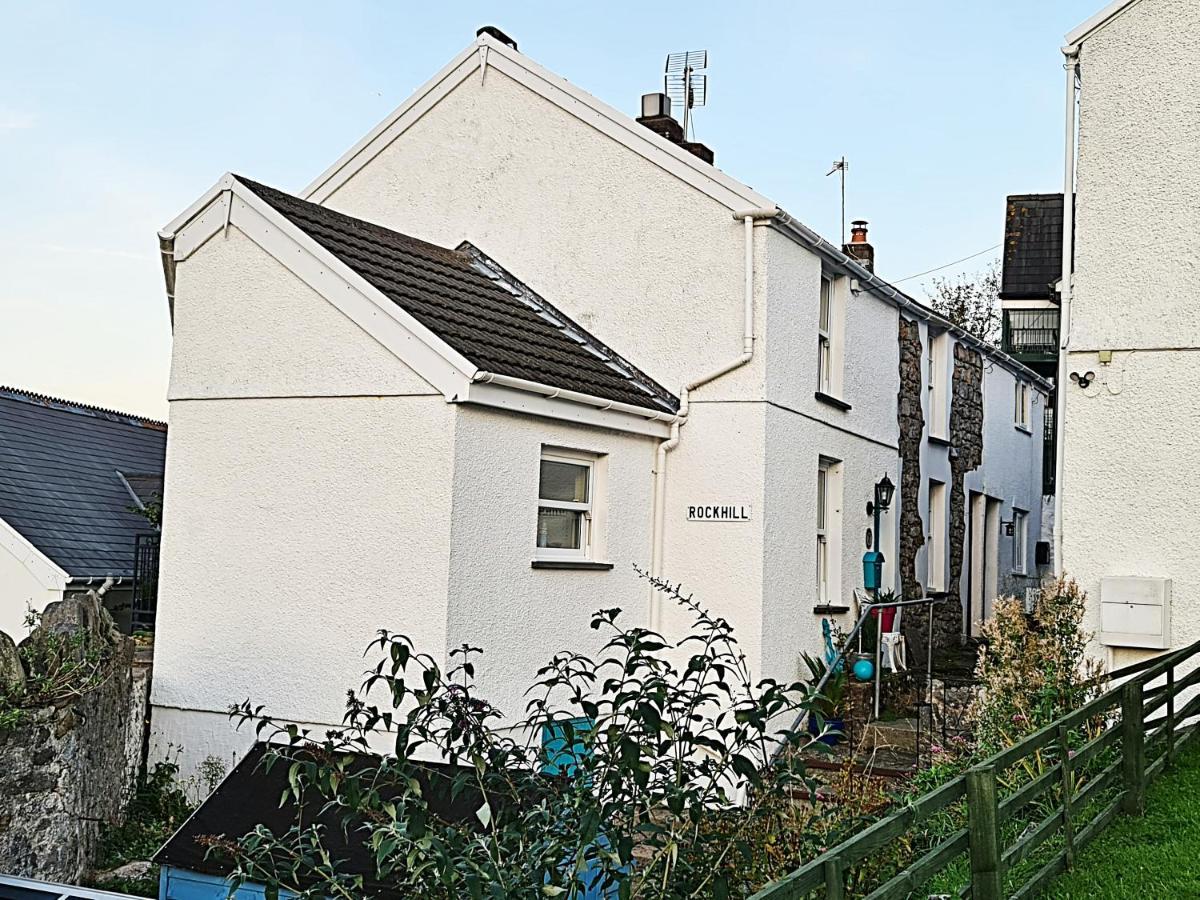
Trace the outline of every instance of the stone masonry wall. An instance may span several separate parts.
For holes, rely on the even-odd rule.
[[[964,614],[961,605],[953,601],[961,596],[960,585],[963,568],[966,536],[966,509],[965,474],[981,466],[983,450],[983,362],[981,353],[957,342],[954,347],[954,360],[950,417],[951,475],[949,530],[950,542],[950,577],[948,593],[953,600],[941,605],[948,617],[952,607],[955,636],[963,634]]]
[[[900,316],[899,321],[899,381],[898,404],[899,448],[901,467],[899,494],[899,550],[898,569],[903,600],[919,599],[923,589],[917,580],[915,566],[916,555],[926,541],[919,503],[921,480],[920,456],[925,422],[922,410],[922,367],[923,353],[918,324]]]
[[[133,665],[134,642],[126,637],[117,649],[111,674],[101,685],[82,696],[50,706],[27,709],[16,726],[0,732],[0,872],[61,882],[77,883],[94,860],[102,823],[120,821],[142,755],[149,666]]]

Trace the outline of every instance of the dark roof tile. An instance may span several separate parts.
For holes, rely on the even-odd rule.
[[[0,386],[0,517],[72,577],[132,576],[135,535],[152,530],[145,518],[129,510],[135,503],[119,472],[130,472],[162,483],[167,427],[161,422]]]
[[[271,206],[481,370],[658,411],[676,412],[679,400],[634,365],[625,360],[470,244],[451,250],[337,212],[240,177],[240,181]]]
[[[1062,265],[1063,194],[1027,194],[1008,196],[1006,207],[1006,221],[1000,298],[1005,299],[1055,299],[1053,284],[1060,279]]]

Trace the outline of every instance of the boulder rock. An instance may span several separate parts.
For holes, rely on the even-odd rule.
[[[16,645],[13,640],[7,633],[0,631],[0,695],[15,695],[23,692],[26,684],[26,677]]]
[[[82,630],[90,642],[113,643],[119,640],[119,633],[111,616],[103,606],[100,596],[94,591],[89,591],[85,594],[72,594],[60,601],[52,602],[46,606],[41,616],[40,627],[49,634],[68,635]]]
[[[130,881],[144,878],[149,874],[153,864],[148,861],[132,861],[114,869],[96,874],[96,880],[101,886],[113,881]]]

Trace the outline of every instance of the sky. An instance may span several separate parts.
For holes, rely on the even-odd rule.
[[[1006,194],[1062,189],[1062,36],[1103,6],[1103,0],[858,0],[854,2],[731,3],[694,0],[690,3],[374,2],[108,3],[0,2],[0,383],[159,418],[165,417],[171,334],[155,234],[228,170],[297,193],[474,38],[477,27],[493,23],[518,40],[522,52],[618,109],[636,115],[640,94],[661,89],[662,67],[668,51],[708,49],[709,103],[695,115],[695,138],[715,149],[717,165],[834,241],[841,230],[837,176],[825,177],[834,159],[848,158],[847,219],[868,219],[879,274],[922,298],[933,278],[984,269],[1002,238]],[[908,277],[971,256],[929,276]]]

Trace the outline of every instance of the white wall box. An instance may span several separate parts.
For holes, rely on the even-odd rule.
[[[1101,581],[1101,643],[1107,646],[1165,649],[1170,648],[1171,614],[1171,579],[1156,577],[1103,577]]]

